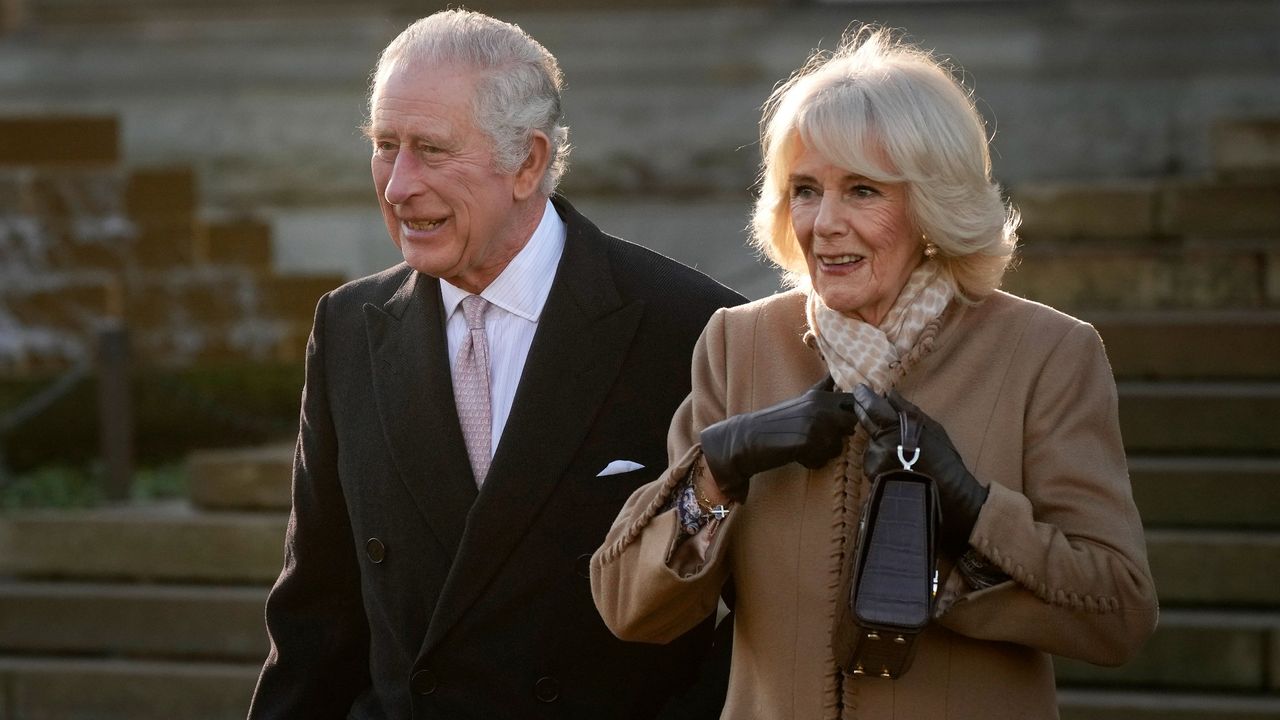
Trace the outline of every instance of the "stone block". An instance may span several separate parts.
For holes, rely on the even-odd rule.
[[[1170,690],[1108,690],[1065,688],[1058,691],[1061,720],[1273,720],[1280,716],[1280,698],[1269,695],[1182,692]]]
[[[192,266],[196,260],[196,227],[192,216],[172,215],[143,215],[134,219],[136,232],[130,247],[130,256],[137,267],[149,270],[162,270]]]
[[[1120,400],[1120,422],[1126,448],[1131,452],[1197,454],[1229,454],[1272,455],[1280,452],[1280,433],[1275,431],[1280,425],[1280,382],[1151,382],[1123,381],[1117,384]]]
[[[1264,283],[1264,301],[1270,307],[1280,307],[1280,251],[1273,251],[1265,254]]]
[[[1269,118],[1265,119],[1239,119],[1218,121],[1211,128],[1211,141],[1214,170],[1219,176],[1230,179],[1280,178],[1280,119]]]
[[[1267,679],[1268,685],[1268,690],[1273,693],[1280,691],[1280,630],[1272,630],[1269,639],[1269,656],[1271,659],[1269,666]]]
[[[343,276],[335,274],[315,274],[311,275],[284,275],[265,278],[261,288],[265,309],[273,317],[295,321],[305,321],[309,327],[313,318],[317,302],[323,294],[343,284],[346,280]]]
[[[0,118],[0,166],[42,166],[114,164],[119,161],[119,123],[115,116],[15,116]]]
[[[289,510],[291,506],[291,477],[293,458],[293,446],[287,445],[261,448],[199,451],[191,454],[187,461],[188,478],[187,483],[190,499],[196,507],[213,510],[239,509],[250,510]]]
[[[1179,530],[1152,529],[1146,532],[1150,565],[1162,604],[1170,606],[1280,606],[1280,586],[1273,580],[1280,576],[1280,533],[1270,532]]]
[[[1280,378],[1280,311],[1228,311],[1168,311],[1092,313],[1086,316],[1102,336],[1111,365],[1117,377],[1137,379],[1229,379]]]
[[[211,663],[136,661],[113,659],[70,659],[0,658],[0,685],[8,694],[7,703],[0,711],[4,720],[187,720],[225,720],[244,717],[262,663]]]
[[[1247,528],[1280,530],[1280,458],[1130,456],[1129,471],[1134,495],[1145,527]]]
[[[1101,667],[1066,658],[1054,658],[1055,671],[1060,685],[1163,687],[1184,690],[1225,690],[1258,692],[1266,690],[1271,636],[1280,625],[1280,616],[1207,612],[1167,611],[1161,614],[1159,627],[1137,657],[1126,665],[1116,668]]]
[[[0,573],[36,578],[108,579],[182,582],[271,583],[280,572],[286,517],[274,514],[219,513],[205,516],[180,505],[71,511],[34,511],[0,516]]]
[[[122,291],[114,278],[64,276],[60,282],[42,282],[37,286],[29,288],[11,287],[0,291],[0,306],[6,309],[22,326],[69,330],[78,333],[87,333],[95,321],[107,317],[118,317],[122,308],[121,301]]]
[[[1206,249],[1174,250],[1166,248],[1133,249],[1063,248],[1050,251],[1029,248],[1016,267],[1006,275],[1003,286],[1006,291],[1045,303],[1068,312],[1169,309],[1200,310],[1257,308],[1265,304],[1259,282],[1261,259],[1257,253]]]
[[[1162,190],[1159,232],[1172,236],[1215,239],[1236,237],[1273,239],[1280,236],[1280,182],[1268,183],[1232,184],[1209,182],[1197,183],[1189,182],[1169,185]]]
[[[195,255],[198,262],[215,265],[234,265],[264,271],[271,269],[272,253],[271,226],[267,223],[250,219],[207,223],[198,229]]]
[[[140,657],[175,657],[250,661],[263,659],[269,649],[262,615],[267,593],[266,587],[221,587],[67,583],[0,583],[0,653],[60,655],[74,654]]]
[[[191,167],[171,167],[167,168],[150,168],[134,170],[129,176],[126,188],[126,208],[130,217],[156,216],[186,218],[192,217],[197,207],[197,194],[195,173]]]
[[[1095,239],[1150,238],[1155,230],[1155,185],[1148,183],[1133,182],[1129,183],[1093,183],[1082,185],[1032,185],[1020,188],[1011,194],[1011,199],[1023,217],[1020,235],[1033,243],[1043,239],[1069,239],[1088,238]]]

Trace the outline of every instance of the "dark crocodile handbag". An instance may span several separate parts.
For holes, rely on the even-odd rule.
[[[856,676],[900,677],[912,665],[917,637],[931,619],[936,591],[936,562],[935,543],[940,518],[936,488],[931,477],[910,469],[919,458],[919,424],[901,412],[899,416],[902,444],[898,446],[898,458],[904,467],[880,473],[875,477],[860,520],[855,551],[845,572],[833,633],[833,646],[838,665],[845,673]]]

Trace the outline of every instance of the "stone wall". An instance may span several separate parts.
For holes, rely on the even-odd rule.
[[[273,270],[269,227],[249,216],[209,222],[200,218],[197,184],[193,170],[181,166],[124,170],[120,164],[117,119],[110,117],[32,116],[0,118],[0,376],[40,373],[84,362],[93,356],[95,332],[109,322],[122,322],[130,329],[135,354],[142,364],[171,366],[222,360],[299,361],[316,298],[343,280],[339,275],[282,275]]]

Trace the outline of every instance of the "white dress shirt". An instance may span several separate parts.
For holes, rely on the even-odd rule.
[[[483,316],[489,349],[491,410],[491,456],[497,447],[511,411],[518,384],[565,245],[567,229],[549,200],[540,223],[527,243],[502,272],[480,295],[491,304]],[[440,291],[447,322],[446,328],[451,374],[467,330],[460,303],[469,293],[441,280]]]

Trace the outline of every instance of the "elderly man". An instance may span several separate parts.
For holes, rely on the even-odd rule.
[[[670,417],[688,391],[691,348],[713,311],[743,298],[686,266],[602,233],[553,191],[567,163],[567,129],[561,119],[559,66],[549,52],[517,27],[473,12],[438,12],[411,25],[384,50],[376,67],[369,105],[372,173],[383,217],[405,263],[339,288],[320,299],[310,340],[284,567],[265,610],[272,645],[249,712],[254,719],[651,718],[693,677],[710,641],[711,619],[667,646],[624,643],[611,636],[592,605],[587,564],[626,497],[666,466],[665,436]]]

